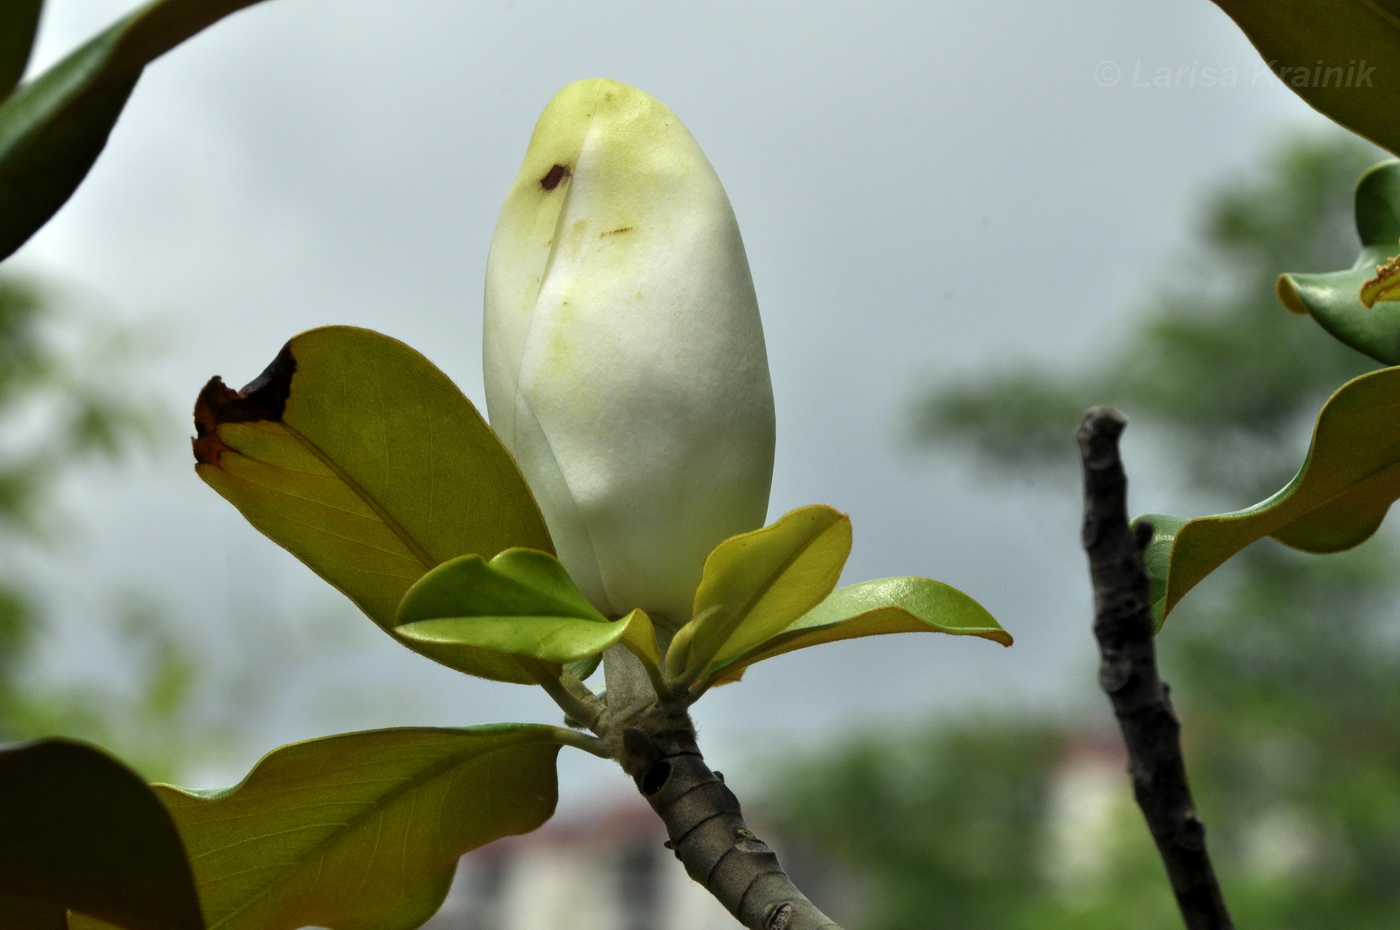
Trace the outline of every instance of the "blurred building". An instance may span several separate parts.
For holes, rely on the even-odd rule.
[[[576,821],[552,821],[533,833],[498,841],[463,858],[452,890],[438,915],[425,925],[425,930],[658,930],[733,930],[736,921],[699,885],[691,880],[672,852],[664,847],[665,830],[652,810],[639,798],[623,800]]]

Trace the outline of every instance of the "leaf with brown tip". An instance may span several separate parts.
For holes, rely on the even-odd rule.
[[[194,450],[200,477],[234,505],[255,526],[344,593],[392,636],[399,599],[425,572],[459,555],[476,554],[488,560],[507,548],[524,547],[553,553],[552,544],[536,503],[509,454],[467,398],[426,358],[402,343],[370,330],[328,326],[291,339],[264,373],[241,391],[231,391],[216,377],[203,390],[196,405]],[[533,682],[508,655],[471,653],[467,662],[453,652],[469,647],[399,641],[445,664],[504,681]]]

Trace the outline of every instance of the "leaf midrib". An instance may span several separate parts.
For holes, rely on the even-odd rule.
[[[382,809],[404,793],[410,791],[464,763],[461,757],[469,753],[469,749],[463,749],[424,769],[381,796],[380,803],[368,805],[300,856],[275,882],[269,882],[240,905],[221,918],[208,924],[207,930],[214,930],[227,925],[260,901],[273,894],[300,873],[313,860],[320,862],[337,837],[350,831],[367,817],[376,813],[383,814]],[[479,753],[475,758],[483,758],[495,752],[525,746],[535,742],[548,743],[554,741],[546,739],[507,742],[487,752]],[[191,796],[201,803],[207,799]],[[220,801],[232,796],[226,794]]]
[[[392,515],[386,507],[357,480],[353,478],[322,449],[304,434],[283,420],[280,424],[294,440],[301,444],[328,468],[335,477],[349,487],[393,533],[426,570],[436,567],[440,563],[416,538],[401,521]]]

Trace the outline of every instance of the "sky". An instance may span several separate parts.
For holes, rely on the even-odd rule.
[[[399,648],[298,563],[260,536],[192,473],[186,412],[209,375],[243,385],[297,332],[332,323],[374,327],[418,347],[481,404],[481,286],[489,237],[539,112],[558,88],[582,77],[610,76],[648,91],[679,113],[715,165],[738,215],[763,311],[779,422],[770,519],[807,503],[828,503],[852,515],[856,543],[843,580],[924,574],[957,586],[982,602],[1018,640],[1010,650],[983,640],[936,636],[883,637],[790,654],[752,669],[742,684],[715,690],[694,708],[710,761],[729,772],[874,725],[901,727],[987,709],[1099,708],[1095,690],[1087,573],[1078,545],[1079,487],[1000,482],[956,459],[912,447],[908,414],[923,389],[1028,363],[1070,363],[1112,343],[1168,261],[1191,241],[1199,198],[1261,160],[1290,132],[1328,126],[1275,79],[1233,24],[1208,0],[1043,3],[547,2],[268,0],[220,23],[149,66],[94,170],[67,207],[12,260],[15,268],[52,278],[72,301],[153,334],[150,356],[122,387],[156,396],[168,438],[134,463],[86,469],[64,491],[83,528],[62,558],[86,583],[64,586],[47,652],[55,674],[113,673],[102,601],[115,585],[158,590],[214,668],[266,685],[248,723],[247,753],[202,773],[214,784],[236,778],[266,749],[339,729],[558,719],[538,689],[469,680]],[[50,0],[37,59],[44,67],[127,9],[122,2]],[[589,796],[604,764],[566,752],[565,791]],[[1134,511],[1174,511],[1167,492],[1135,487]]]

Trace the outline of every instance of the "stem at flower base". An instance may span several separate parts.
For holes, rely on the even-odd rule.
[[[595,736],[574,730],[567,730],[559,732],[559,740],[562,744],[574,747],[604,759],[611,759],[612,755],[604,741]]]
[[[746,828],[736,796],[703,760],[683,696],[674,700],[661,696],[649,664],[619,643],[602,654],[606,685],[603,710],[589,726],[606,747],[607,756],[619,762],[666,826],[671,847],[691,877],[704,886],[742,924],[752,930],[841,930],[793,885],[771,849]]]
[[[556,677],[545,663],[537,659],[521,656],[517,658],[568,717],[585,727],[596,732],[604,711],[604,705],[584,684],[566,673],[561,677]]]
[[[694,727],[687,712],[654,707],[630,719],[612,741],[617,759],[666,826],[673,850],[690,876],[705,887],[744,926],[753,930],[842,930],[797,889],[782,868],[774,852],[746,827],[738,800],[720,775],[707,766],[696,742]]]

